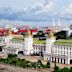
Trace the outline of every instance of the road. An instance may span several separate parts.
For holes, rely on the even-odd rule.
[[[26,69],[13,66],[6,65],[0,64],[0,72],[52,72],[51,69]]]

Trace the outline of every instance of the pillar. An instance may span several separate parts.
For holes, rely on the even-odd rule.
[[[62,59],[62,63],[64,64],[64,59]]]
[[[67,63],[70,64],[70,58],[69,58]]]
[[[61,59],[59,57],[59,63],[61,63]]]
[[[58,58],[56,58],[56,62],[58,62]]]

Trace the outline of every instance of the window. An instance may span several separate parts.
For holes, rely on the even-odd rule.
[[[45,52],[45,47],[44,50]]]
[[[64,65],[65,63],[65,58],[64,60]]]
[[[65,51],[65,46],[64,49]]]
[[[68,51],[68,46],[67,49]]]
[[[55,61],[56,63],[56,59],[55,57]]]
[[[62,50],[61,53],[62,55]]]
[[[62,45],[61,48],[62,50]]]
[[[62,60],[61,58],[61,62],[62,64]]]
[[[59,57],[58,59],[58,64],[59,62]]]
[[[59,53],[60,53],[59,49],[58,52]]]
[[[55,53],[57,53],[57,50],[55,50]]]
[[[68,51],[67,54],[68,56]]]
[[[70,49],[71,51],[71,48]]]
[[[71,56],[71,51],[70,54]]]
[[[65,52],[64,50],[64,54],[65,56]]]

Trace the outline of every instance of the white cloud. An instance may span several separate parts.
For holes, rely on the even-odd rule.
[[[53,1],[49,0],[46,4],[43,4],[42,9],[44,11],[48,11],[52,10],[53,6]]]
[[[32,8],[32,9],[31,13],[33,10],[35,14],[38,14],[42,12],[48,12],[53,10],[53,4],[54,6],[53,1],[54,0],[44,0],[44,1],[34,5]]]
[[[72,13],[72,3],[71,3],[66,10],[68,14],[69,13]]]
[[[68,6],[64,7],[62,13],[61,11],[60,15],[67,15],[72,14],[72,1]]]

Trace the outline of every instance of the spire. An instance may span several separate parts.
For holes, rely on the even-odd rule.
[[[58,26],[61,26],[60,21],[60,19],[58,19]]]
[[[48,34],[48,38],[50,38],[54,37],[54,35],[51,29]]]
[[[55,26],[55,19],[53,19],[53,26]]]
[[[12,33],[11,28],[8,28],[7,35],[12,35]]]
[[[26,35],[27,36],[28,36],[32,35],[30,29],[28,29]]]

